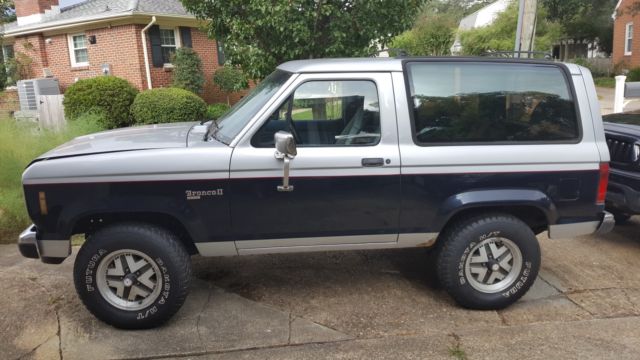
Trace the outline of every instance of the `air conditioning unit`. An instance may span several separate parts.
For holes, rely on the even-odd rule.
[[[20,107],[22,111],[34,111],[38,110],[39,102],[39,97],[42,95],[60,95],[60,87],[57,79],[47,78],[43,78],[41,79],[36,79],[22,80],[17,82],[18,94],[19,95]]]

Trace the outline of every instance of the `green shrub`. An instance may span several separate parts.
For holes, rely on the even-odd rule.
[[[149,124],[179,122],[200,121],[204,119],[207,111],[207,105],[200,97],[189,91],[177,88],[159,88],[145,91],[137,95],[131,108],[131,112],[136,124]]]
[[[69,122],[64,130],[57,132],[38,129],[37,125],[33,123],[19,123],[12,119],[0,119],[0,163],[2,167],[0,174],[0,243],[7,242],[14,242],[17,234],[30,224],[30,220],[27,214],[21,182],[21,175],[28,164],[36,157],[75,137],[103,130],[101,125],[102,120],[99,115],[91,114],[78,117],[74,122]]]
[[[627,75],[627,82],[635,82],[640,81],[640,67],[638,67],[630,69]]]
[[[213,81],[222,91],[227,93],[240,91],[249,87],[247,76],[238,68],[230,65],[226,65],[218,69],[217,69],[213,76]],[[227,94],[227,102],[229,105],[229,97]]]
[[[7,70],[5,65],[3,61],[1,64],[0,62],[0,91],[4,90],[7,85],[7,81],[8,79],[7,74]]]
[[[171,64],[174,64],[173,75],[173,86],[179,88],[180,88],[199,94],[202,90],[204,82],[204,74],[202,68],[202,63],[200,58],[194,49],[184,47],[177,50]]]
[[[87,113],[98,113],[104,116],[104,126],[107,128],[114,128],[127,126],[131,125],[130,108],[138,92],[128,81],[114,76],[102,76],[93,78],[81,80],[72,85],[66,90],[64,101],[65,115],[67,119],[73,120]]]
[[[218,103],[210,105],[209,105],[207,109],[207,119],[217,120],[218,119],[227,112],[230,108],[231,107],[227,104],[223,103]]]

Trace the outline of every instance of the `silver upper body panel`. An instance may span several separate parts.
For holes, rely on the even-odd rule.
[[[39,159],[73,156],[87,154],[148,149],[173,148],[181,148],[187,146],[187,137],[190,130],[194,125],[193,123],[175,123],[157,125],[139,126],[101,132],[78,137],[40,156]]]
[[[576,93],[583,133],[581,142],[576,144],[525,144],[490,146],[485,145],[426,147],[417,146],[413,141],[410,114],[402,65],[403,59],[389,58],[367,58],[363,59],[331,59],[292,61],[282,64],[279,69],[295,73],[253,117],[242,131],[227,145],[214,141],[203,141],[206,127],[189,123],[143,126],[99,133],[80,137],[41,156],[38,161],[25,171],[23,178],[24,184],[96,181],[129,181],[264,177],[279,177],[281,165],[273,156],[274,149],[257,149],[250,145],[250,139],[266,120],[299,85],[306,81],[336,79],[367,79],[375,82],[379,93],[381,108],[382,141],[377,146],[353,148],[343,147],[301,148],[291,167],[292,176],[333,176],[347,173],[360,175],[489,172],[581,170],[597,170],[600,162],[609,160],[597,98],[589,70],[575,65],[567,64]],[[389,164],[382,168],[362,169],[361,160],[365,157],[377,157],[389,159]],[[493,59],[482,59],[449,58],[448,61],[505,61]],[[446,61],[438,58],[425,61]]]

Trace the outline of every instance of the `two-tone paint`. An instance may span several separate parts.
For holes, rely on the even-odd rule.
[[[279,68],[293,74],[273,97],[228,144],[204,140],[205,126],[190,124],[143,127],[112,131],[79,138],[42,156],[29,166],[23,176],[28,211],[34,222],[37,236],[31,231],[24,237],[36,242],[40,257],[61,260],[69,254],[61,250],[72,234],[90,232],[110,221],[137,220],[157,222],[179,232],[193,251],[209,256],[303,251],[433,246],[439,232],[454,218],[476,211],[501,210],[523,217],[536,232],[548,231],[553,238],[592,233],[601,225],[604,207],[596,198],[601,184],[601,164],[609,160],[597,98],[589,70],[572,65],[559,65],[567,73],[576,102],[582,129],[580,142],[563,144],[484,145],[423,147],[415,144],[412,137],[409,103],[401,59],[345,60],[289,62]],[[381,139],[376,146],[299,147],[297,157],[291,161],[291,192],[278,192],[277,187],[282,184],[283,162],[274,156],[274,149],[252,147],[251,138],[267,119],[302,83],[314,80],[367,80],[376,83],[380,105]],[[364,166],[363,159],[383,159],[381,167]]]

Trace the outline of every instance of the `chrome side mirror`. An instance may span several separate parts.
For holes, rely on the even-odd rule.
[[[295,140],[292,134],[284,131],[279,131],[273,135],[276,149],[275,154],[276,159],[280,159],[284,161],[283,184],[276,187],[279,192],[291,192],[295,188],[289,184],[290,160],[294,158],[297,154],[297,150]]]
[[[276,158],[281,159],[288,157],[288,158],[293,159],[297,154],[297,150],[295,141],[294,136],[290,133],[283,131],[279,131],[274,134],[274,141],[276,149]]]

